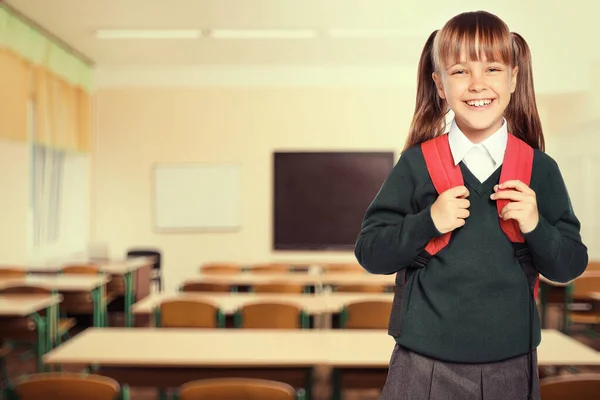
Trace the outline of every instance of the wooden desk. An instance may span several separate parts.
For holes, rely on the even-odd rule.
[[[185,280],[184,283],[208,283],[225,284],[235,286],[250,286],[263,283],[284,283],[299,284],[307,286],[315,286],[321,292],[323,285],[359,284],[395,286],[395,275],[381,275],[362,273],[328,273],[324,274],[302,273],[276,274],[255,274],[244,272],[243,273],[228,275],[199,275],[193,276]]]
[[[241,376],[275,378],[288,382],[296,387],[305,387],[306,372],[316,365],[329,365],[342,372],[357,369],[373,369],[372,374],[385,376],[395,341],[383,330],[372,331],[348,330],[226,330],[141,328],[131,329],[118,328],[98,329],[90,328],[44,356],[45,362],[51,365],[100,365],[99,372],[116,379],[122,384],[153,387],[176,387],[192,379],[220,376]],[[543,330],[542,343],[538,349],[539,366],[584,365],[600,365],[600,353],[595,351],[556,331]]]
[[[114,276],[122,276],[125,288],[124,305],[125,327],[133,327],[133,318],[132,307],[134,303],[134,299],[137,291],[139,298],[148,296],[150,283],[148,278],[148,287],[142,297],[142,288],[141,286],[136,289],[136,284],[135,273],[142,268],[148,268],[147,276],[149,277],[150,271],[154,262],[155,257],[135,257],[137,258],[128,259],[121,261],[112,261],[105,264],[99,264],[99,270],[104,273],[107,273]]]
[[[16,278],[0,279],[0,290],[4,288],[23,285],[32,285],[44,287],[52,291],[61,293],[70,292],[90,292],[94,303],[94,326],[100,327],[105,325],[106,305],[104,301],[104,292],[105,286],[109,278],[105,276],[71,275],[28,275],[24,278]]]
[[[114,378],[124,385],[166,388],[179,386],[188,381],[201,378],[243,376],[281,380],[297,388],[306,387],[312,368],[319,353],[321,337],[320,331],[302,330],[295,331],[227,330],[136,328],[112,328],[100,329],[90,328],[65,343],[44,357],[44,361],[50,365],[97,365],[101,367],[95,372]]]
[[[39,372],[43,372],[44,366],[42,356],[53,347],[58,320],[58,313],[51,311],[62,301],[62,296],[58,295],[41,295],[37,294],[27,295],[10,294],[6,295],[0,295],[0,326],[2,325],[2,318],[11,317],[30,317],[36,326],[36,330],[41,333],[41,337],[38,337],[37,350],[37,367]],[[45,311],[44,317],[40,316],[40,311]],[[0,339],[1,339],[2,331],[0,327]]]
[[[58,274],[62,268],[66,265],[82,263],[96,265],[99,272],[110,275],[123,277],[125,291],[124,296],[124,303],[125,325],[129,327],[133,326],[133,318],[131,310],[137,292],[140,299],[148,295],[150,283],[149,278],[151,269],[156,257],[136,257],[136,258],[117,260],[94,261],[83,259],[66,260],[60,263],[51,263],[39,266],[23,266],[21,267],[29,273],[38,274]],[[136,272],[144,268],[148,268],[148,280],[147,285],[141,285],[136,289]]]
[[[52,295],[48,296],[44,295],[26,295],[10,294],[8,295],[0,294],[0,317],[24,317],[53,306],[59,304],[62,298],[60,295]]]
[[[333,367],[387,368],[395,342],[393,338],[387,335],[387,331],[337,330],[325,331],[325,342],[323,346],[328,355],[328,361]],[[556,330],[542,330],[542,339],[537,351],[539,366],[591,366],[600,365],[600,353],[595,350]],[[347,351],[351,347],[353,352]],[[355,345],[360,342],[360,346]]]

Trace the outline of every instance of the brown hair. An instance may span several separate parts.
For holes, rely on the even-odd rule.
[[[535,99],[530,52],[527,44],[521,36],[515,33],[511,33],[507,25],[499,17],[484,11],[461,13],[447,22],[441,30],[432,32],[424,47],[419,61],[417,81],[417,93],[415,110],[404,150],[445,133],[446,127],[445,116],[450,111],[444,99],[440,99],[432,74],[436,71],[440,71],[445,62],[458,60],[464,45],[469,60],[478,60],[482,54],[489,60],[500,61],[507,65],[519,67],[516,87],[505,113],[509,132],[527,143],[534,148],[544,151],[544,137]]]

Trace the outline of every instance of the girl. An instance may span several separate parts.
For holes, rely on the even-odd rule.
[[[382,398],[386,400],[501,400],[539,399],[536,350],[540,340],[539,316],[534,312],[532,293],[512,244],[500,228],[499,220],[515,220],[524,239],[530,262],[545,277],[560,282],[572,281],[586,269],[588,259],[587,250],[580,237],[580,222],[574,213],[558,165],[544,151],[544,140],[535,100],[529,49],[522,37],[510,31],[504,22],[494,15],[482,11],[459,14],[430,36],[422,53],[419,65],[416,109],[403,153],[366,213],[355,250],[356,258],[367,271],[378,274],[397,274],[397,283],[389,330],[396,341]],[[437,194],[425,164],[421,143],[446,133],[445,116],[450,109],[455,116],[447,134],[454,164],[459,165],[465,184]],[[534,149],[530,185],[514,180],[498,185],[509,134],[516,136]],[[432,257],[423,259],[423,251],[428,241],[452,231],[448,245]],[[511,201],[498,213],[496,201],[501,199]]]

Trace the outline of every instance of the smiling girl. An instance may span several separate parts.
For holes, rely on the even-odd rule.
[[[514,247],[502,230],[499,221],[512,220],[517,222],[532,268],[552,280],[564,283],[579,276],[587,267],[588,255],[580,236],[580,223],[571,206],[568,193],[556,162],[544,152],[544,138],[536,105],[529,48],[522,36],[511,32],[503,21],[489,13],[481,11],[463,13],[453,18],[428,38],[419,63],[416,109],[402,156],[366,212],[355,250],[356,258],[367,271],[378,274],[397,274],[396,289],[389,330],[396,341],[382,398],[386,400],[519,400],[540,399],[536,349],[541,339],[538,313],[532,310],[533,294]],[[465,183],[437,194],[423,156],[422,144],[445,134],[454,165],[459,167]],[[530,185],[518,180],[499,181],[510,134],[534,149]],[[449,232],[453,233],[446,247],[423,262],[423,251],[430,241]],[[445,116],[451,110],[455,117],[446,133]],[[497,200],[509,202],[498,211]]]

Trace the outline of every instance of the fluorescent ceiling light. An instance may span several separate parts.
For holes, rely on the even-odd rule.
[[[316,38],[319,34],[318,30],[302,29],[279,29],[275,30],[271,29],[217,29],[207,32],[209,37],[221,39],[309,39]]]
[[[104,29],[96,31],[96,37],[100,39],[196,39],[202,36],[202,31],[199,29],[153,29],[149,30],[139,29],[130,29],[126,30],[120,29]]]
[[[380,38],[401,37],[407,34],[401,30],[397,29],[332,29],[328,30],[329,36],[335,38]]]

